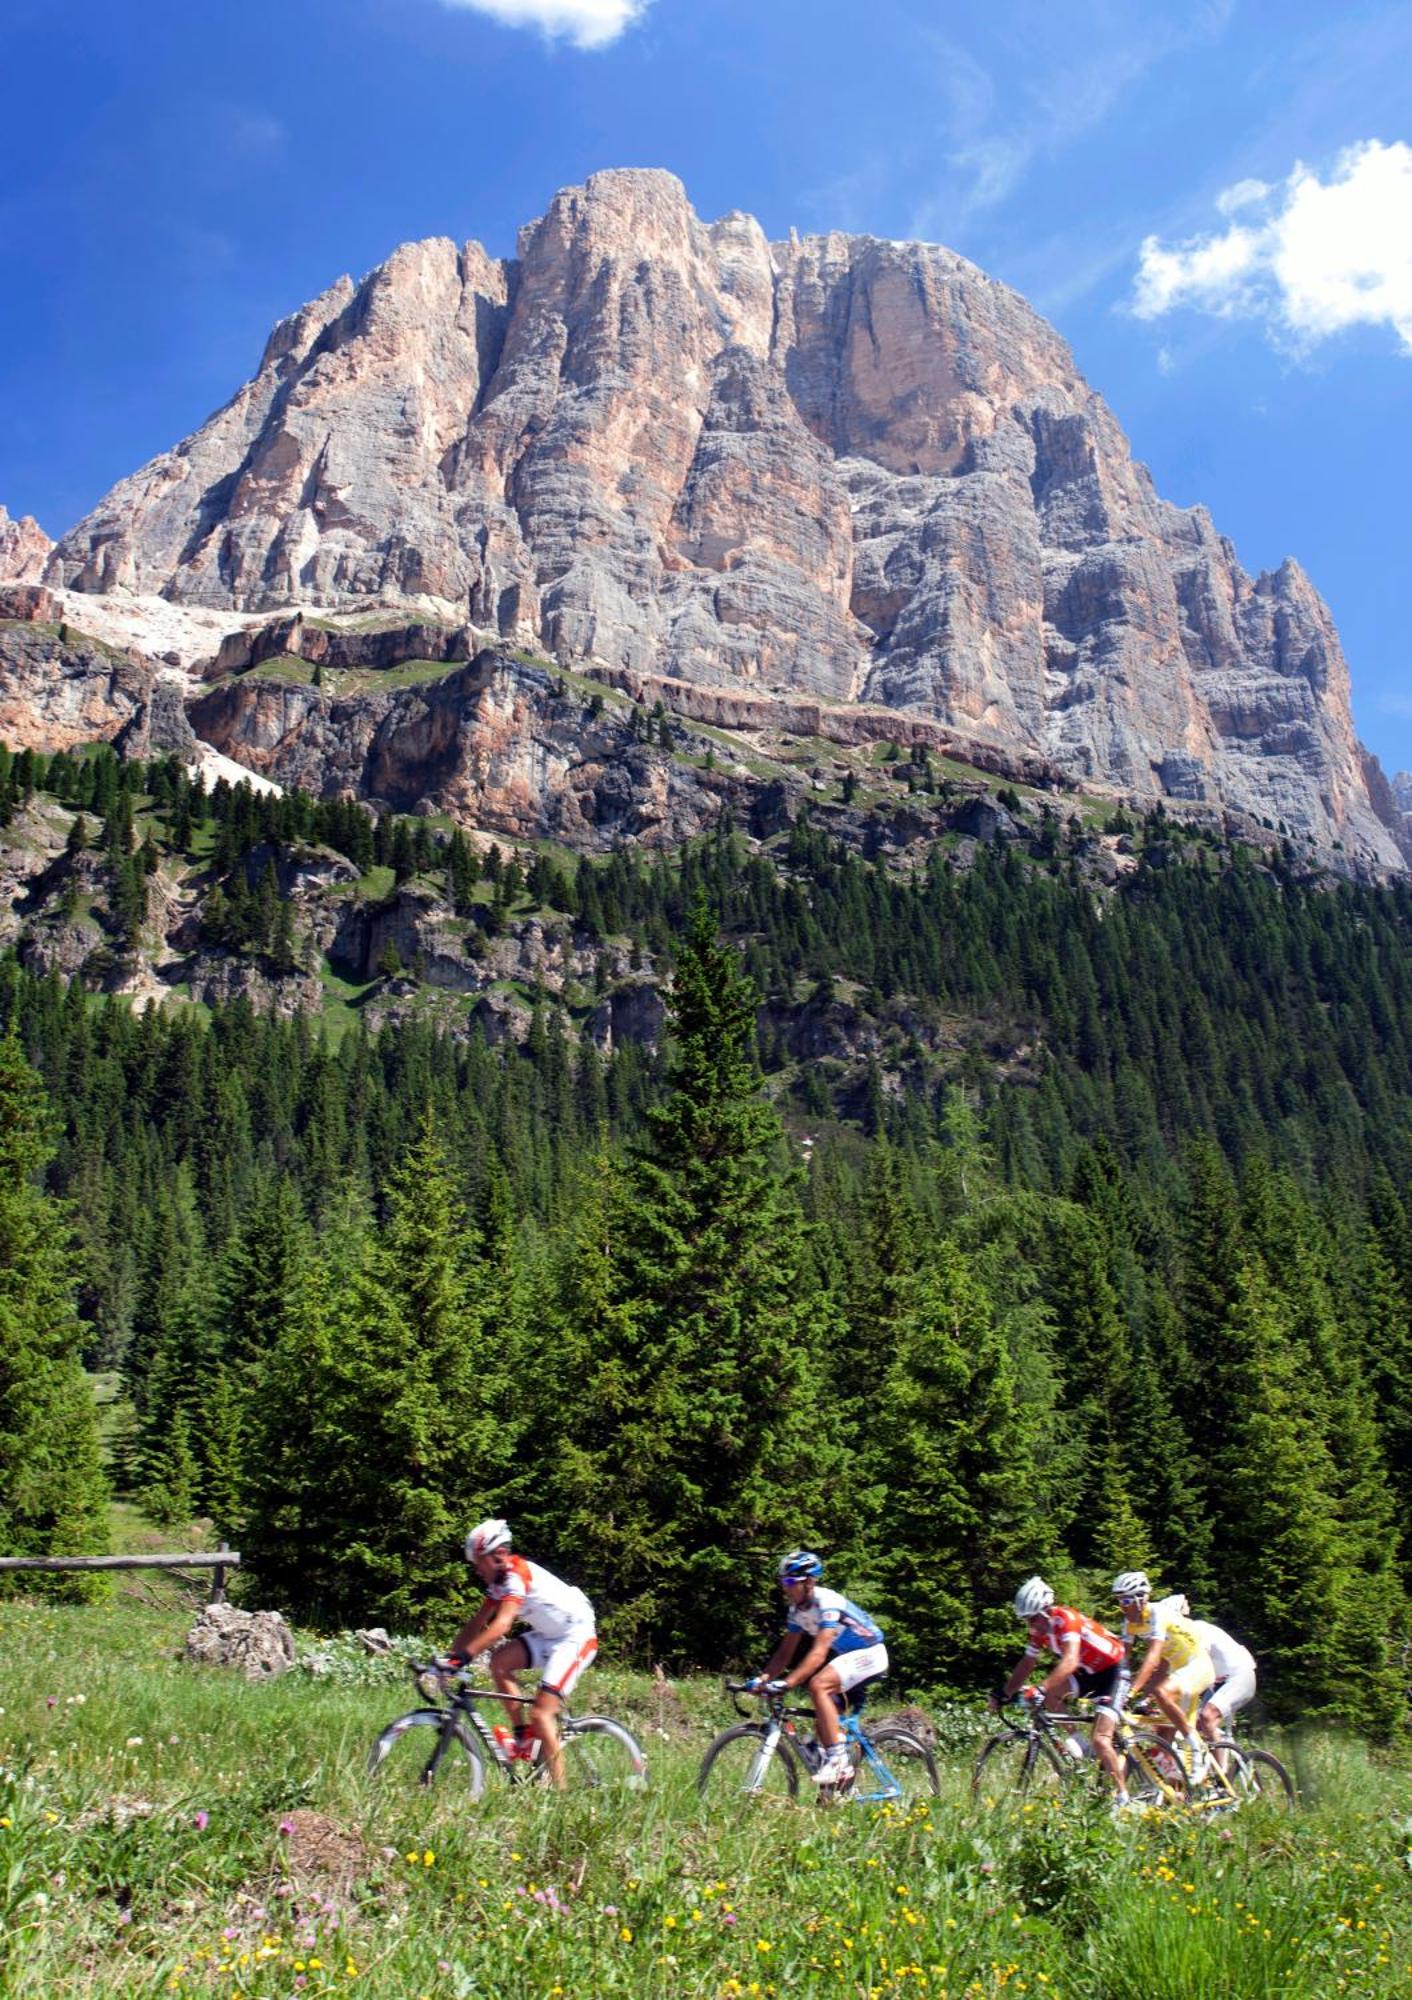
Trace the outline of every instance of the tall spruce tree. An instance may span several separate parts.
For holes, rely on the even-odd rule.
[[[239,1491],[242,1553],[261,1597],[309,1621],[333,1625],[365,1614],[346,1576],[343,1558],[350,1525],[344,1517],[345,1455],[359,1445],[343,1431],[335,1398],[335,1328],[344,1324],[345,1282],[332,1277],[325,1257],[310,1257],[302,1263],[287,1295],[276,1335],[256,1361],[246,1411]],[[335,1256],[341,1273],[356,1269],[364,1252],[361,1237],[345,1224],[338,1237]]]
[[[669,1097],[649,1114],[649,1138],[630,1166],[617,1281],[630,1312],[623,1367],[630,1396],[617,1421],[603,1424],[594,1469],[605,1507],[627,1505],[631,1519],[654,1524],[651,1577],[626,1548],[622,1553],[622,1596],[662,1608],[642,1623],[651,1656],[715,1665],[758,1643],[755,1576],[767,1575],[780,1548],[819,1533],[827,1524],[837,1453],[829,1404],[822,1392],[820,1347],[836,1326],[831,1302],[805,1290],[803,1228],[792,1181],[782,1165],[780,1124],[764,1099],[753,1055],[756,997],[700,899],[689,915],[675,966],[670,1010]]]
[[[339,1551],[331,1587],[345,1616],[373,1617],[404,1628],[429,1616],[452,1619],[463,1605],[467,1585],[461,1547],[468,1521],[490,1509],[502,1486],[514,1444],[488,1312],[492,1303],[481,1286],[474,1256],[476,1244],[428,1117],[395,1170],[386,1191],[387,1216],[340,1301],[339,1337],[329,1356],[323,1391],[332,1469],[331,1490],[339,1508]]]
[[[52,1150],[42,1086],[11,1033],[0,1041],[0,1465],[0,1547],[6,1554],[101,1554],[107,1543],[106,1484],[102,1473],[95,1408],[80,1360],[83,1329],[75,1311],[76,1269],[68,1220],[61,1206],[41,1190],[37,1180]],[[84,1598],[96,1594],[89,1578],[62,1575],[25,1580],[25,1587],[55,1596]]]
[[[1020,1398],[1010,1357],[990,1300],[954,1244],[943,1243],[933,1263],[915,1276],[900,1320],[894,1359],[876,1390],[860,1455],[864,1477],[880,1500],[870,1526],[874,1553],[859,1557],[870,1587],[876,1578],[876,1607],[888,1622],[890,1650],[903,1676],[925,1685],[939,1676],[962,1688],[986,1681],[1014,1648],[1009,1601],[1020,1578],[1037,1569],[1051,1568],[1061,1549],[1044,1504],[1037,1463],[1042,1443],[1033,1413]]]

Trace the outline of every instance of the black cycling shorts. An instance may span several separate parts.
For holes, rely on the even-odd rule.
[[[1110,1713],[1115,1719],[1122,1716],[1133,1677],[1126,1661],[1120,1661],[1103,1670],[1080,1669],[1070,1678],[1074,1694],[1095,1700],[1099,1713]]]

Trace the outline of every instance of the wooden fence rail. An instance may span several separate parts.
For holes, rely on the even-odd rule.
[[[0,1557],[0,1573],[24,1571],[89,1571],[132,1570],[150,1568],[193,1569],[209,1568],[214,1571],[211,1602],[223,1602],[227,1570],[242,1566],[240,1552],[223,1547],[217,1552],[179,1552],[138,1555],[26,1557]]]

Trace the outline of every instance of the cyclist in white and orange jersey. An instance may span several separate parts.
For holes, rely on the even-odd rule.
[[[1028,1626],[1028,1645],[1005,1684],[989,1697],[992,1711],[1020,1695],[1042,1654],[1054,1655],[1054,1663],[1037,1691],[1046,1708],[1055,1712],[1073,1695],[1095,1698],[1096,1712],[1091,1738],[1096,1757],[1115,1788],[1120,1808],[1129,1805],[1122,1762],[1112,1740],[1128,1695],[1130,1681],[1125,1640],[1073,1608],[1056,1604],[1053,1589],[1038,1575],[1020,1586],[1013,1603],[1014,1614]]]
[[[593,1607],[583,1592],[512,1551],[512,1533],[503,1519],[487,1519],[471,1530],[466,1539],[465,1556],[487,1589],[485,1602],[457,1634],[448,1658],[457,1667],[492,1648],[488,1667],[499,1691],[513,1698],[505,1704],[516,1735],[516,1755],[530,1757],[537,1737],[553,1783],[562,1790],[564,1775],[556,1712],[596,1654],[598,1645]],[[518,1675],[529,1668],[542,1675],[526,1724]],[[508,1638],[517,1623],[526,1629]]]

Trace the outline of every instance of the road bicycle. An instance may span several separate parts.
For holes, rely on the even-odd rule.
[[[801,1734],[795,1723],[800,1719],[813,1720],[813,1707],[790,1707],[783,1694],[728,1680],[724,1684],[738,1714],[750,1714],[739,1698],[750,1694],[765,1704],[766,1720],[737,1724],[720,1733],[706,1750],[697,1780],[701,1795],[717,1799],[735,1795],[795,1800],[803,1780],[826,1805],[842,1799],[862,1804],[916,1801],[939,1794],[939,1777],[931,1750],[901,1724],[883,1723],[868,1733],[860,1721],[867,1682],[838,1699],[842,1732],[852,1770],[850,1779],[839,1785],[813,1786],[813,1779],[826,1753],[811,1732]]]
[[[1022,1719],[1008,1720],[982,1744],[973,1769],[971,1785],[973,1798],[1013,1791],[1057,1790],[1101,1769],[1086,1737],[1093,1717],[1071,1711],[1052,1713],[1038,1699],[1025,1701]],[[1187,1774],[1169,1746],[1153,1733],[1133,1729],[1120,1719],[1114,1735],[1114,1747],[1122,1761],[1127,1795],[1143,1807],[1156,1808],[1185,1804],[1190,1790]]]
[[[1270,1752],[1244,1745],[1227,1736],[1202,1745],[1203,1757],[1195,1772],[1189,1771],[1184,1752],[1152,1730],[1137,1729],[1124,1717],[1115,1731],[1114,1746],[1123,1761],[1128,1796],[1152,1810],[1184,1806],[1207,1814],[1259,1803],[1281,1811],[1295,1806],[1295,1786],[1285,1766]],[[1029,1703],[1026,1723],[1010,1722],[982,1745],[972,1776],[972,1796],[979,1796],[984,1786],[1022,1791],[1064,1785],[1097,1765],[1083,1733],[1091,1727],[1092,1715],[1071,1711],[1051,1713],[1039,1703]]]
[[[1280,1760],[1271,1753],[1239,1741],[1229,1734],[1201,1743],[1201,1757],[1194,1770],[1190,1767],[1188,1750],[1175,1744],[1173,1730],[1158,1721],[1154,1728],[1168,1755],[1160,1761],[1165,1769],[1177,1762],[1187,1780],[1188,1804],[1198,1812],[1219,1812],[1257,1804],[1281,1811],[1291,1810],[1297,1802],[1293,1778]],[[1151,1717],[1153,1711],[1141,1703],[1132,1713]],[[1128,1725],[1126,1717],[1119,1731]]]
[[[515,1747],[503,1725],[498,1732],[479,1711],[480,1702],[517,1700],[491,1687],[471,1685],[468,1669],[453,1672],[434,1662],[407,1664],[427,1704],[396,1718],[380,1732],[368,1756],[367,1770],[384,1778],[399,1772],[423,1786],[431,1786],[445,1769],[453,1773],[474,1801],[483,1794],[487,1769],[497,1770],[509,1784],[546,1783],[549,1773],[539,1756],[540,1740],[532,1737],[530,1758],[514,1754]],[[558,1719],[566,1787],[577,1790],[601,1788],[646,1789],[647,1758],[633,1734],[621,1724],[601,1715],[575,1716],[562,1705]],[[425,1749],[428,1739],[421,1731],[432,1732],[429,1752],[420,1763],[421,1749],[396,1750],[405,1738]]]

